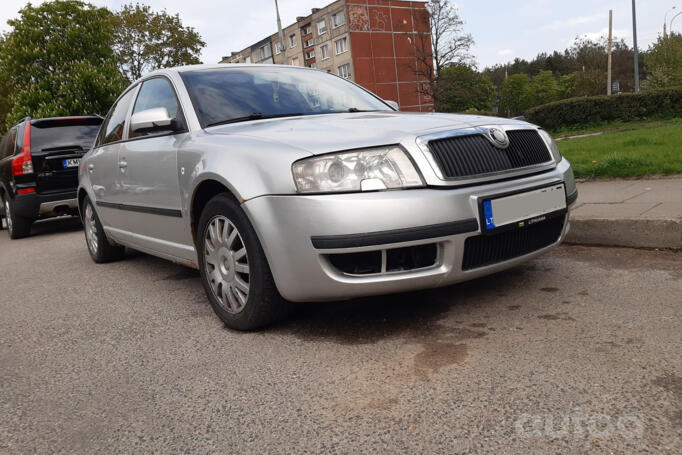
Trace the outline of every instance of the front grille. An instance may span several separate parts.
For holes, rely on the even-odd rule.
[[[487,138],[480,134],[452,137],[429,141],[429,147],[434,158],[445,178],[457,178],[505,171],[540,164],[550,161],[551,155],[545,143],[536,130],[513,130],[507,132],[510,143],[508,149],[500,149],[494,146]]]
[[[548,246],[558,241],[564,225],[565,216],[556,216],[546,220],[524,227],[488,235],[480,235],[467,238],[465,244],[462,269],[468,270],[498,263],[528,254]]]

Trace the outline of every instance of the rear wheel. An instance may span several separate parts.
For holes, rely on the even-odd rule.
[[[197,249],[202,282],[210,302],[215,312],[228,327],[238,330],[254,330],[272,323],[284,317],[292,306],[282,298],[276,288],[268,263],[256,234],[248,218],[235,200],[225,193],[210,199],[200,217],[197,239]]]
[[[30,231],[33,220],[24,218],[16,215],[13,210],[12,204],[9,199],[4,199],[4,209],[8,232],[11,239],[17,239],[26,237],[30,235]]]
[[[99,263],[105,263],[115,261],[120,259],[124,256],[125,250],[124,246],[112,245],[107,238],[101,224],[92,204],[87,196],[83,202],[84,211],[83,222],[87,247],[90,255],[94,262]]]

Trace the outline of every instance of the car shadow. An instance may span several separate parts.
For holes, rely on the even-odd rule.
[[[399,337],[419,342],[441,335],[452,337],[484,337],[487,331],[484,321],[497,311],[509,311],[507,297],[513,295],[520,282],[527,282],[537,280],[537,273],[551,270],[531,261],[507,270],[473,280],[441,288],[337,301],[310,303],[294,303],[292,313],[285,320],[260,330],[263,334],[293,336],[305,342],[330,342],[343,345],[373,344],[389,338]],[[184,266],[170,263],[162,259],[127,248],[126,261],[138,262],[141,267],[163,267],[165,275],[157,281],[165,282],[190,281],[201,286],[199,272]],[[210,305],[202,291],[191,304]],[[464,327],[452,328],[452,324],[464,324],[467,320],[474,329]],[[518,304],[514,309],[522,307]]]
[[[279,325],[266,330],[273,333],[290,334],[304,341],[326,341],[347,345],[372,344],[388,338],[398,337],[417,340],[434,336],[441,332],[451,333],[453,329],[442,324],[444,320],[453,314],[462,315],[461,319],[470,320],[488,312],[497,298],[506,296],[518,283],[520,277],[532,271],[527,263],[514,268],[470,281],[441,288],[397,294],[362,298],[344,301],[317,303],[296,304],[294,313]],[[486,325],[478,321],[481,327]]]

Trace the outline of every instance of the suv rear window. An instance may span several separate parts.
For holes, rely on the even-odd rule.
[[[74,119],[54,119],[36,120],[31,123],[31,152],[38,152],[44,150],[64,148],[81,148],[85,150],[89,149],[93,145],[103,119],[95,117],[90,118]]]

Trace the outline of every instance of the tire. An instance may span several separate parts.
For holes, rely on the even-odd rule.
[[[237,202],[228,194],[220,194],[210,200],[201,213],[197,234],[197,251],[201,280],[210,303],[217,315],[229,328],[242,331],[250,331],[264,327],[282,319],[291,311],[292,304],[282,298],[276,287],[266,258],[256,233],[246,215]]]
[[[8,232],[11,239],[18,239],[28,237],[30,234],[31,227],[33,220],[21,217],[16,215],[13,210],[11,199],[5,199],[3,202],[5,210],[5,220],[6,218]]]
[[[101,224],[93,205],[87,196],[86,196],[83,202],[83,217],[82,221],[84,228],[87,249],[92,259],[96,263],[106,263],[120,260],[125,255],[125,247],[117,245],[112,245],[107,238]]]

